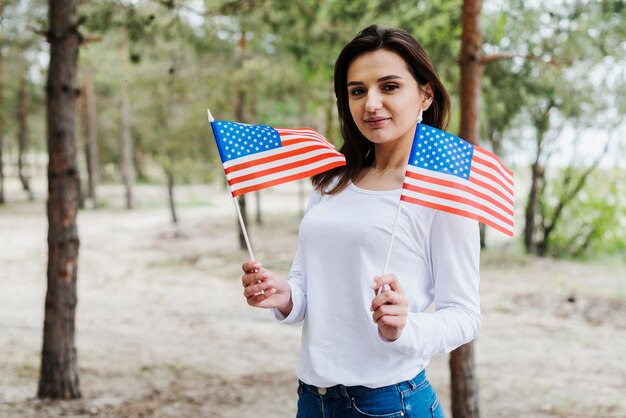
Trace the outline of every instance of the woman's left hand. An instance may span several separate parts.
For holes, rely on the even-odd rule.
[[[373,320],[377,325],[382,335],[389,341],[394,341],[399,338],[406,324],[408,313],[408,301],[395,275],[391,274],[387,274],[382,276],[376,276],[371,286],[376,293],[370,308],[373,312]],[[384,291],[386,285],[390,288]]]

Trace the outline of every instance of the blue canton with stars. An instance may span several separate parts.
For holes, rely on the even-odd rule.
[[[427,125],[419,124],[416,132],[409,162],[413,166],[453,175],[466,179],[470,177],[471,164],[474,148],[472,144],[453,135]]]
[[[269,126],[252,125],[216,120],[212,124],[214,134],[216,138],[222,162],[226,162],[235,159],[249,155],[282,147],[281,140],[277,130]]]

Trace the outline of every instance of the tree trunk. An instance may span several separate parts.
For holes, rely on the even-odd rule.
[[[256,222],[259,226],[263,224],[262,212],[261,205],[261,194],[260,190],[255,192],[256,212]]]
[[[126,209],[132,209],[134,205],[133,193],[134,181],[133,156],[133,148],[131,131],[130,112],[130,108],[128,94],[125,86],[124,88],[121,105],[121,129],[122,163],[122,176],[126,194]]]
[[[4,120],[2,116],[2,112],[0,110],[0,204],[4,204],[4,171],[3,158],[4,136],[3,134],[4,130]],[[3,107],[4,96],[3,93],[4,88],[3,69],[2,39],[0,37],[0,109],[4,108]],[[0,4],[0,17],[2,16],[5,5],[3,0]]]
[[[336,104],[334,96],[334,92],[331,91],[332,96],[328,101],[326,107],[326,136],[334,145],[336,140],[335,123],[336,118],[335,117],[334,111]]]
[[[34,199],[33,193],[30,189],[29,180],[24,171],[24,155],[27,151],[29,146],[28,117],[28,97],[27,80],[25,76],[20,80],[20,84],[18,98],[18,110],[17,114],[18,126],[18,173],[22,186],[23,190],[27,192],[30,200]]]
[[[237,122],[245,122],[244,110],[245,106],[245,90],[241,87],[237,92],[237,100],[235,106],[235,116]],[[238,195],[237,203],[238,202],[243,221],[246,228],[249,224],[248,219],[246,208],[246,194]],[[244,250],[248,248],[247,247],[243,230],[237,220],[239,228],[238,238],[239,238],[240,249]]]
[[[529,253],[533,253],[537,252],[537,239],[538,231],[545,222],[544,213],[539,213],[540,225],[537,225],[537,216],[542,208],[540,204],[543,198],[543,194],[545,190],[544,174],[545,175],[542,161],[546,161],[544,152],[546,137],[550,124],[550,111],[555,105],[552,97],[550,97],[545,108],[536,108],[532,118],[537,132],[535,161],[531,167],[531,184],[525,210],[524,242],[525,250]]]
[[[176,224],[178,222],[175,205],[174,194],[174,188],[175,182],[173,173],[171,169],[166,170],[167,184],[169,203],[170,210],[172,219],[172,223]]]
[[[246,208],[246,200],[243,195],[244,194],[238,196],[236,200],[240,210],[244,225],[246,226],[246,231],[249,224],[248,219]],[[247,246],[244,233],[238,221],[239,229],[239,233],[238,237],[239,239],[240,249],[245,250],[247,249]]]
[[[303,217],[306,210],[306,201],[304,180],[300,179],[302,180],[298,180],[298,193],[299,209],[299,213],[300,217]],[[306,96],[302,92],[299,96],[298,106],[299,104],[299,124],[301,128],[307,125],[306,120]]]
[[[84,73],[83,81],[82,98],[81,102],[82,114],[82,126],[85,157],[87,169],[88,183],[87,197],[91,200],[93,207],[97,207],[97,197],[96,188],[99,182],[99,163],[97,135],[95,95],[95,91],[92,73],[88,71]]]
[[[474,343],[468,343],[458,348],[452,352],[450,358],[451,380],[452,408],[452,416],[464,418],[467,417],[479,417],[479,400],[477,387],[478,385],[474,371],[475,367],[474,358]]]
[[[79,175],[76,156],[75,125],[75,112],[76,98],[79,92],[76,77],[80,35],[78,31],[76,14],[77,0],[49,0],[49,24],[50,60],[47,87],[47,141],[49,158],[48,167],[48,193],[47,212],[49,224],[48,237],[49,256],[48,260],[42,356],[38,394],[40,398],[80,398],[77,356],[75,341],[75,313],[77,302],[76,290],[79,242],[76,220],[79,195]]]
[[[478,143],[480,124],[479,118],[480,114],[481,81],[483,72],[483,67],[481,61],[481,54],[482,36],[480,24],[480,16],[482,0],[464,0],[463,7],[463,30],[461,39],[460,66],[460,91],[461,116],[459,136],[469,142],[474,144]]]
[[[248,123],[258,124],[258,116],[257,97],[256,90],[254,86],[250,86],[249,93],[250,91],[249,110],[250,115],[248,119]],[[254,192],[255,198],[256,215],[255,218],[257,225],[262,225],[263,221],[261,199],[261,190]]]
[[[485,249],[486,247],[486,233],[487,229],[485,224],[480,223],[479,226],[480,246],[481,250]]]
[[[462,12],[462,23],[463,27],[461,39],[460,65],[461,115],[459,136],[464,139],[474,144],[478,143],[480,125],[479,121],[480,109],[481,79],[483,70],[481,59],[482,34],[480,24],[481,0],[464,0]],[[480,417],[479,410],[478,383],[474,371],[474,343],[472,342],[455,349],[450,356],[452,414],[453,418],[476,418]]]
[[[535,221],[535,216],[537,211],[539,182],[540,182],[542,177],[541,175],[542,171],[537,160],[532,167],[532,172],[531,183],[528,197],[525,210],[524,242],[524,246],[527,253],[535,253],[535,241],[534,237],[536,228]]]

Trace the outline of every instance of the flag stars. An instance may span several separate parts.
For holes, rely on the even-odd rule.
[[[270,127],[261,127],[222,121],[213,126],[220,126],[216,130],[219,143],[223,144],[224,158],[230,159],[247,156],[255,153],[272,149],[281,146],[281,142],[278,132]]]
[[[422,128],[415,137],[417,142],[415,146],[413,157],[410,163],[415,166],[425,168],[450,175],[456,175],[463,178],[469,177],[469,173],[473,149],[472,145],[452,135],[434,128],[429,127],[428,130]]]

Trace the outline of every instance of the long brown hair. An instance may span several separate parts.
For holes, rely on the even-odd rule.
[[[423,123],[444,130],[449,123],[450,101],[448,94],[424,49],[414,37],[404,30],[383,28],[377,25],[371,25],[363,30],[348,44],[342,50],[335,64],[334,73],[334,88],[337,101],[339,120],[344,142],[340,150],[345,156],[347,164],[312,177],[313,187],[325,194],[336,194],[346,188],[350,181],[356,180],[364,168],[372,165],[374,161],[374,144],[365,138],[357,127],[350,112],[347,85],[347,71],[354,59],[367,52],[384,49],[394,52],[402,57],[420,87],[430,83],[434,96],[432,104],[423,114]]]

